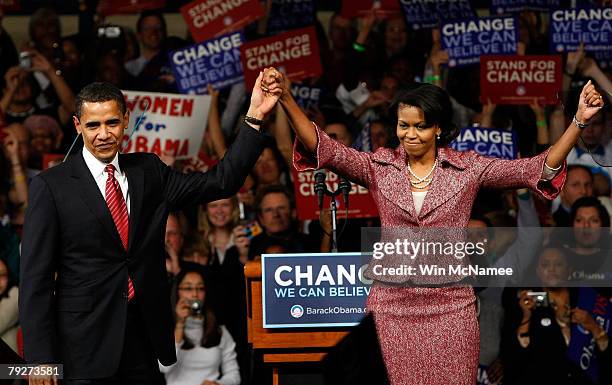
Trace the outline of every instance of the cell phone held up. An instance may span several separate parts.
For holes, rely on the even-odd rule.
[[[529,297],[532,298],[535,304],[535,307],[546,307],[550,306],[549,295],[548,297],[548,292],[544,291],[529,291],[525,294]]]
[[[19,66],[23,69],[28,70],[32,68],[32,53],[30,52],[24,51],[19,53]]]

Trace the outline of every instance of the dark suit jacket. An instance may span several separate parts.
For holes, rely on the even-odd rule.
[[[243,124],[235,141],[219,164],[207,173],[182,174],[171,169],[161,162],[156,155],[144,153],[119,155],[120,168],[127,174],[130,198],[129,244],[125,252],[108,208],[80,152],[64,163],[42,173],[32,180],[23,236],[20,293],[20,322],[23,329],[26,360],[31,363],[63,363],[65,378],[95,378],[111,376],[117,370],[122,350],[126,321],[128,272],[134,283],[136,298],[142,310],[146,330],[150,338],[155,355],[164,366],[176,362],[173,332],[173,310],[170,303],[164,256],[164,234],[168,213],[194,202],[205,202],[229,197],[238,191],[262,150],[265,135]]]

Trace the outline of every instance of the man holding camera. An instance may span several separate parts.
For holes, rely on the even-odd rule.
[[[23,236],[20,284],[20,323],[23,329],[25,357],[29,364],[63,364],[64,384],[150,384],[155,382],[159,372],[157,361],[168,366],[176,361],[173,333],[173,319],[168,292],[163,244],[163,236],[168,213],[193,203],[220,199],[236,193],[261,153],[265,139],[258,129],[278,99],[278,95],[261,92],[261,74],[254,88],[248,113],[235,141],[218,165],[206,173],[182,174],[166,166],[154,154],[120,154],[120,145],[129,120],[129,114],[121,91],[109,83],[93,83],[83,88],[76,99],[74,124],[84,143],[83,150],[73,155],[64,163],[41,173],[32,180]],[[57,380],[30,378],[30,384],[51,384]]]

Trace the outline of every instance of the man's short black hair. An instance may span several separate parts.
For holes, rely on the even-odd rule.
[[[75,101],[75,116],[80,119],[82,106],[84,102],[93,102],[98,103],[110,101],[115,101],[119,107],[122,115],[124,115],[127,109],[124,96],[120,89],[108,82],[94,82],[84,87],[77,95]]]
[[[162,29],[163,35],[166,36],[166,34],[167,28],[165,19],[163,13],[157,10],[144,10],[140,15],[137,21],[137,25],[136,25],[138,33],[142,32],[142,24],[144,19],[148,17],[157,17],[160,22]]]

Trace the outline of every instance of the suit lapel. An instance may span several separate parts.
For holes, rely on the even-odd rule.
[[[75,191],[80,191],[79,196],[89,208],[94,216],[96,217],[111,236],[121,246],[121,240],[105,200],[100,191],[90,171],[85,162],[81,152],[72,157],[72,173],[71,177],[75,180],[76,184]]]
[[[418,217],[423,218],[432,211],[453,197],[457,195],[462,188],[466,186],[461,181],[461,174],[457,171],[465,168],[464,163],[446,148],[441,148],[438,152],[438,166],[434,172],[434,178],[423,203],[423,205]]]
[[[141,213],[144,193],[144,174],[141,168],[131,162],[130,159],[120,154],[119,157],[120,168],[125,172],[128,180],[128,189],[130,202],[129,231],[128,250],[130,250],[133,244],[135,238],[138,223],[137,218],[139,218]]]
[[[407,173],[407,169],[405,161],[405,154],[404,149],[400,146],[392,152],[379,151],[373,154],[372,158],[375,162],[392,166],[393,167],[386,167],[382,169],[385,174],[378,183],[380,191],[385,197],[396,204],[407,213],[416,221],[417,217],[413,200],[410,182]]]

